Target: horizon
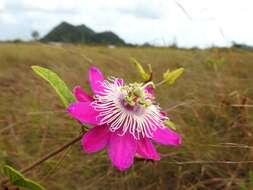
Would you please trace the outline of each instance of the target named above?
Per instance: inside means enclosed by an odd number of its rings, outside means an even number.
[[[3,27],[0,33],[0,41],[8,40],[21,39],[26,41],[31,39],[31,31],[36,30],[40,33],[40,37],[44,36],[57,25],[64,21],[74,25],[79,25],[83,24],[97,32],[110,31],[115,33],[127,43],[136,44],[140,45],[145,43],[149,43],[153,45],[166,46],[176,43],[178,47],[192,48],[190,47],[206,48],[214,46],[219,47],[230,47],[234,41],[239,44],[253,45],[253,38],[251,34],[253,31],[253,26],[249,24],[253,14],[250,10],[253,4],[250,0],[236,1],[232,2],[225,0],[221,2],[217,0],[213,1],[208,0],[204,3],[199,0],[185,1],[185,0],[156,1],[152,0],[146,1],[112,2],[105,3],[97,0],[92,2],[76,0],[75,2],[67,0],[59,0],[52,2],[48,0],[41,2],[35,2],[31,0],[13,0],[9,1],[5,0],[0,0],[0,23]]]

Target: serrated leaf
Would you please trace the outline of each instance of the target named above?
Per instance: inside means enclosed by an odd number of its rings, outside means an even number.
[[[132,58],[131,59],[131,60],[135,65],[142,78],[145,80],[143,81],[148,81],[150,79],[151,75],[151,74],[146,72],[143,68],[142,66],[136,59]],[[151,66],[149,66],[149,70],[151,70]]]
[[[60,78],[57,74],[50,70],[39,66],[32,66],[33,71],[48,82],[50,83],[50,84],[55,90],[60,97],[65,107],[66,107],[70,104],[69,103],[76,101],[75,100],[73,95],[67,86],[64,82],[64,81],[60,79]]]
[[[46,189],[37,183],[33,181],[30,179],[24,177],[21,173],[10,166],[6,165],[5,164],[3,171],[4,169],[4,173],[9,179],[12,184],[18,187],[22,187],[27,189],[30,190],[46,190]]]
[[[163,74],[163,79],[166,83],[170,85],[174,84],[175,81],[181,76],[184,71],[184,68],[180,68],[172,71],[168,70]]]

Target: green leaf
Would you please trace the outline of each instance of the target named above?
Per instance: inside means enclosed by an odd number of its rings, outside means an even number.
[[[251,171],[249,171],[249,181],[250,179],[249,183],[250,181],[250,186],[253,187],[253,172]]]
[[[247,188],[244,182],[241,182],[239,185],[239,190],[247,190]]]
[[[8,178],[9,176],[10,181],[13,183],[17,182],[18,181],[22,181],[24,178],[24,176],[18,171],[11,167],[7,165],[5,165],[3,169],[4,173]]]
[[[30,190],[47,190],[39,184],[29,179],[25,179],[26,183],[25,186],[22,186]]]
[[[32,66],[33,71],[41,77],[50,83],[50,84],[55,90],[60,97],[65,107],[67,107],[69,103],[74,102],[75,100],[73,95],[69,89],[66,85],[59,77],[57,74],[50,70],[39,66]]]
[[[171,120],[168,119],[164,121],[165,126],[176,131],[176,129],[177,131],[176,126]]]
[[[4,174],[8,177],[9,177],[10,182],[14,185],[18,187],[22,187],[27,189],[30,190],[46,190],[46,189],[37,183],[33,181],[30,179],[24,177],[21,173],[10,166],[6,165],[4,167]]]
[[[145,80],[143,81],[147,81],[150,80],[151,74],[146,72],[143,68],[141,64],[134,58],[131,58],[131,60],[135,65],[142,78]],[[151,66],[149,66],[149,71],[152,71]]]
[[[163,74],[163,78],[166,83],[170,85],[174,84],[175,81],[181,76],[184,71],[184,68],[180,68],[172,71],[168,70]]]

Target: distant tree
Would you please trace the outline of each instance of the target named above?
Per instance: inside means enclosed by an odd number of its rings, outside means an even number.
[[[172,43],[168,46],[171,48],[178,48],[177,41],[176,37],[174,37]]]
[[[141,46],[146,47],[152,47],[152,45],[150,43],[146,42]]]
[[[35,31],[32,31],[31,35],[34,41],[38,41],[39,40],[39,36],[40,36],[38,31],[37,30],[33,30]]]
[[[15,39],[9,42],[18,43],[22,43],[23,42],[22,39],[16,38],[18,39]]]

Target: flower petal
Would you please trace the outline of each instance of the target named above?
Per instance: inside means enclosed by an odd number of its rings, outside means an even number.
[[[146,86],[144,89],[146,93],[147,93],[151,96],[154,96],[154,88],[151,86]]]
[[[95,94],[99,94],[98,93],[103,91],[103,88],[101,84],[104,80],[104,76],[103,75],[99,69],[93,66],[91,66],[89,70],[89,80],[92,90]]]
[[[86,93],[80,86],[75,86],[73,90],[73,93],[78,101],[81,102],[90,102],[94,99]]]
[[[160,160],[160,157],[152,143],[150,139],[146,138],[141,138],[143,139],[138,140],[137,145],[137,154],[138,154],[142,157],[146,159],[159,160]]]
[[[162,117],[163,118],[167,117],[167,113],[163,111],[160,111],[160,114]]]
[[[84,134],[82,141],[83,150],[87,153],[93,153],[102,150],[108,144],[110,135],[110,132],[107,126],[96,126]]]
[[[90,104],[90,102],[80,102],[76,103],[70,104],[68,108],[67,107],[67,112],[73,117],[81,122],[85,124],[94,125],[99,125],[98,117],[97,117],[99,113],[96,111],[94,109]]]
[[[158,143],[160,144],[169,145],[180,145],[181,143],[181,138],[179,134],[172,130],[167,128],[157,128],[157,129],[153,134],[153,135],[152,139]]]
[[[111,133],[109,145],[109,156],[111,160],[113,165],[120,170],[124,170],[128,168],[133,164],[134,158],[136,151],[137,145],[136,141],[132,135],[128,133],[125,134],[121,136],[122,135],[117,134],[117,132],[112,132],[114,133]]]
[[[124,84],[124,83],[123,79],[117,79],[116,78],[115,83],[121,86],[125,85]]]

